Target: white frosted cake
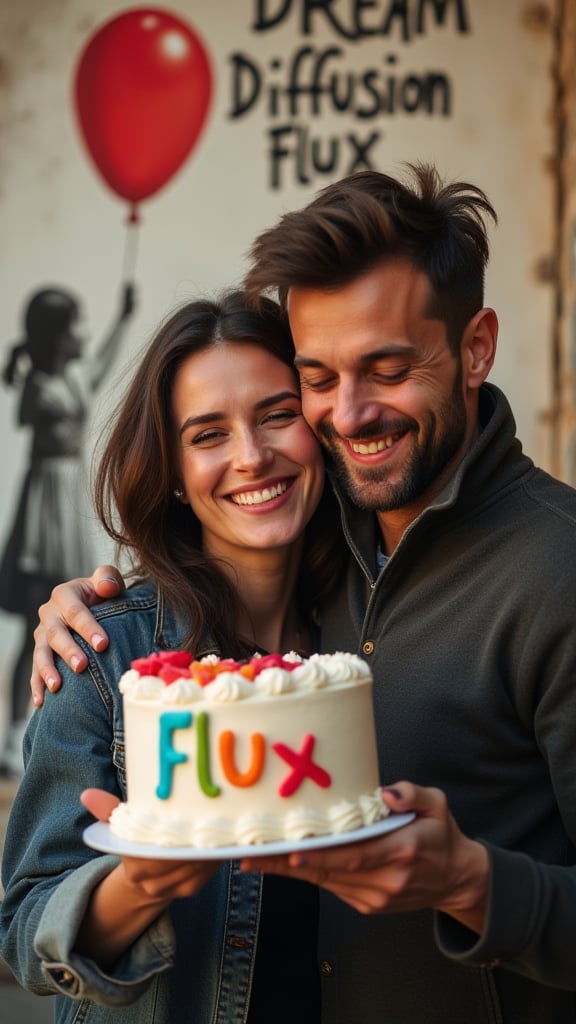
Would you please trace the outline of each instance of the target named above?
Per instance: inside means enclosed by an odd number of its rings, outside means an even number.
[[[244,662],[210,658],[192,662],[190,653],[172,650],[137,659],[119,681],[123,699],[126,754],[127,801],[114,810],[110,823],[113,833],[128,840],[158,845],[210,847],[253,844],[346,832],[374,823],[389,812],[380,795],[372,701],[372,676],[366,663],[354,654],[315,655],[305,660],[295,654],[258,656]]]

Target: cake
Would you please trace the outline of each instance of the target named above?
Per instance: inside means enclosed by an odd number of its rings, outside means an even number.
[[[314,655],[305,660],[296,654],[256,656],[243,662],[211,657],[196,662],[187,651],[165,651],[134,660],[119,682],[123,697],[126,762],[127,800],[116,808],[109,821],[112,832],[126,840],[164,846],[216,847],[254,844],[347,832],[375,823],[389,812],[380,794],[372,699],[372,678],[368,665],[355,654]]]

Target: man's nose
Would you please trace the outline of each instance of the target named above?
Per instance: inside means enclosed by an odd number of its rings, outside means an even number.
[[[332,425],[338,434],[345,437],[356,437],[361,436],[364,429],[379,419],[381,415],[381,402],[376,401],[372,389],[365,384],[352,382],[340,382],[335,394],[332,415]]]

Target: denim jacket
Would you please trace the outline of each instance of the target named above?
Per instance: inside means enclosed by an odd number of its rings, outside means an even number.
[[[11,811],[3,862],[4,899],[0,911],[0,952],[23,986],[38,994],[56,994],[56,1024],[103,1024],[113,1018],[120,1024],[241,1024],[246,1018],[255,953],[261,898],[261,876],[241,873],[236,864],[224,864],[197,896],[175,901],[124,954],[110,973],[75,951],[76,936],[93,888],[113,869],[119,858],[96,852],[83,843],[82,832],[94,820],[78,801],[83,788],[99,787],[125,798],[125,773],[122,704],[117,681],[132,659],[154,649],[180,647],[185,629],[151,586],[140,586],[94,610],[111,639],[107,652],[97,655],[80,639],[89,660],[87,671],[76,677],[62,662],[58,666],[64,683],[57,695],[46,694],[44,707],[33,714],[24,743],[26,771]],[[217,651],[208,639],[198,656]]]

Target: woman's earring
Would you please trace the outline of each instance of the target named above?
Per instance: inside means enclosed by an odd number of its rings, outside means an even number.
[[[184,497],[184,491],[179,488],[175,488],[177,489],[174,489],[173,493],[176,498],[180,500]]]

